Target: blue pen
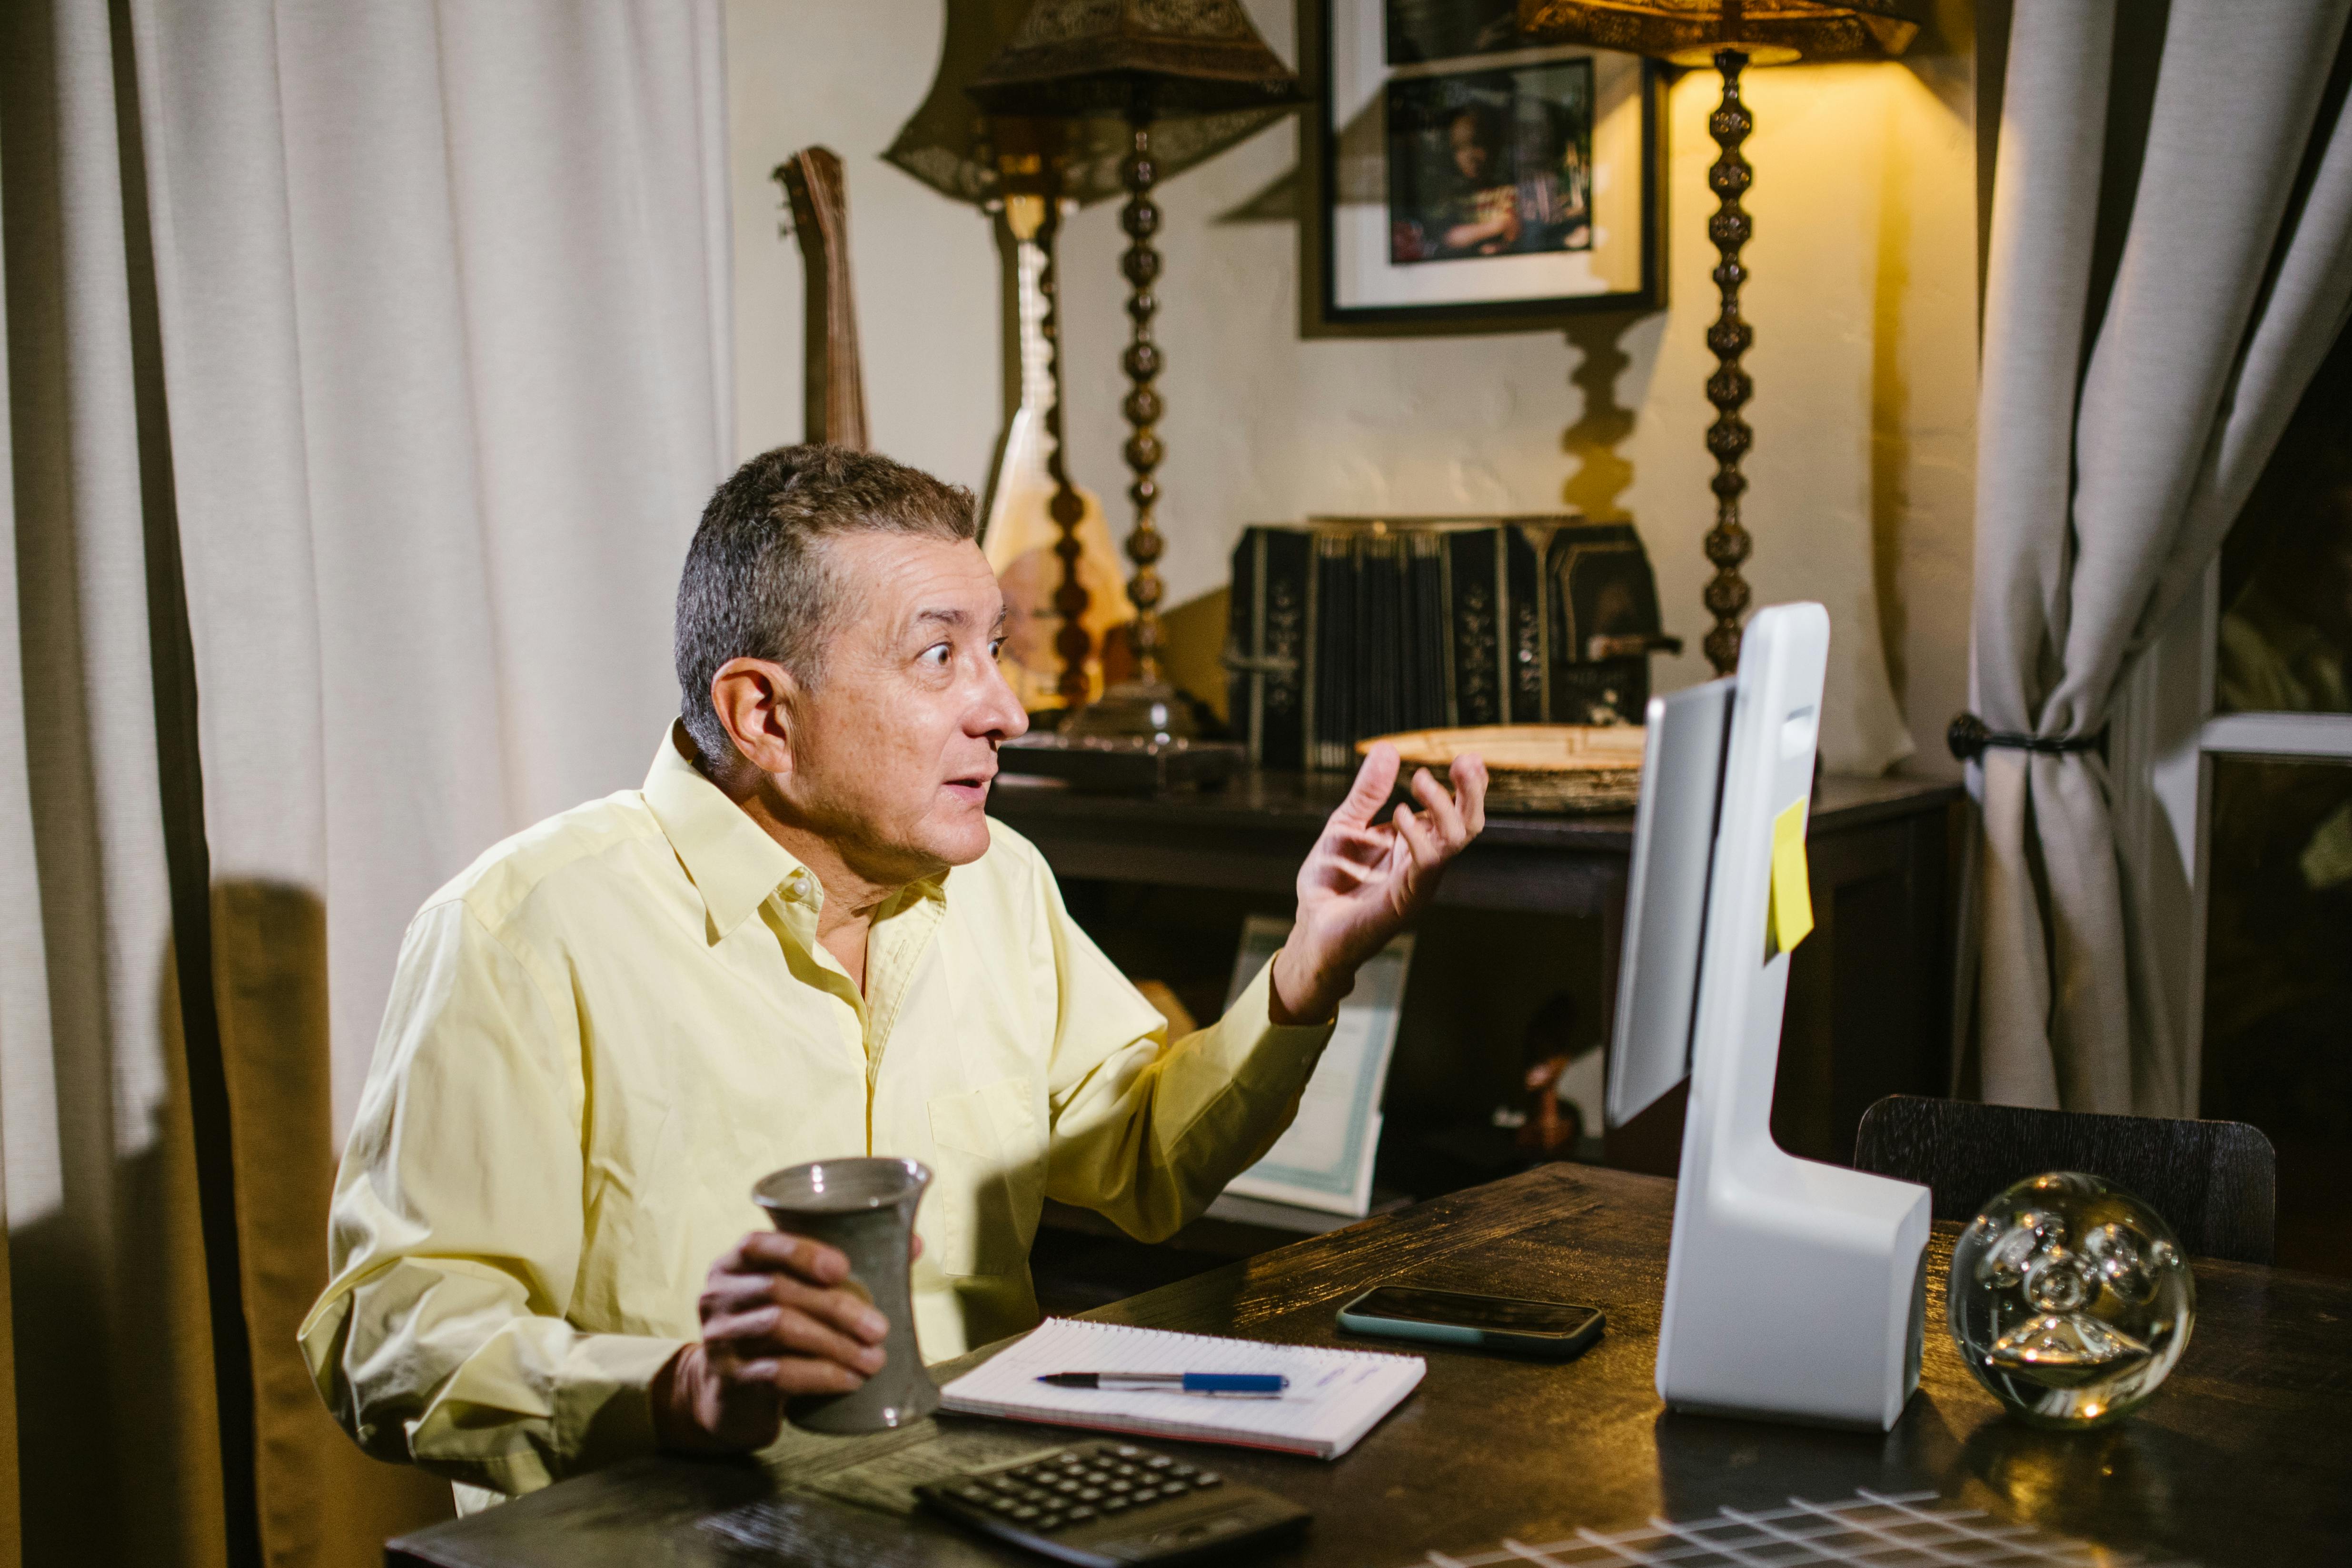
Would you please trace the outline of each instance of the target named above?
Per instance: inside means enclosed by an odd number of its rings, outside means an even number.
[[[1265,1398],[1279,1397],[1289,1386],[1286,1375],[1192,1373],[1066,1373],[1040,1375],[1036,1381],[1061,1387],[1118,1391],[1176,1392],[1197,1394]]]

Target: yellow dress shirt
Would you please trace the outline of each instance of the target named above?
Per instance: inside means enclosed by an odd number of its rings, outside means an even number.
[[[1163,1021],[1071,920],[1043,858],[1000,823],[982,859],[904,890],[877,913],[868,941],[866,994],[816,940],[822,884],[681,756],[674,736],[662,745],[644,787],[576,807],[498,846],[427,902],[412,923],[331,1205],[330,1284],[300,1331],[307,1363],[327,1405],[365,1450],[510,1495],[652,1446],[646,1388],[660,1366],[698,1333],[697,1300],[712,1262],[764,1218],[748,1194],[766,1172],[816,1158],[872,1153],[920,1159],[935,1174],[917,1220],[926,1248],[914,1271],[918,1333],[929,1361],[1025,1329],[1038,1318],[1026,1258],[1045,1195],[1098,1210],[1146,1240],[1187,1224],[1286,1126],[1330,1029],[1274,1026],[1264,973],[1220,1023],[1169,1045]]]

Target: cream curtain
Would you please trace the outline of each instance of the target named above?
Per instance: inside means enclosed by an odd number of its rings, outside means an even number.
[[[2106,726],[2120,675],[2154,639],[2210,559],[2352,302],[2352,121],[2323,100],[2346,24],[2346,0],[2172,0],[2119,263],[2105,299],[2092,297],[2103,171],[2115,168],[2108,109],[2118,11],[2112,0],[2019,0],[2011,37],[1993,200],[1979,406],[1973,695],[1990,730],[2054,742],[2090,741]],[[2179,1020],[2166,1014],[2126,894],[2136,869],[2118,850],[2106,770],[2095,750],[2050,752],[1996,746],[1970,772],[1984,819],[1978,1002],[1982,1094],[1990,1100],[2098,1111],[2193,1115]],[[2151,13],[2126,7],[2125,26],[2147,26]]]
[[[719,0],[502,0],[497,5],[352,5],[326,0],[26,0],[0,20],[12,527],[0,638],[0,1068],[13,1260],[26,1551],[32,1561],[216,1562],[236,1524],[223,1518],[183,1025],[199,1068],[216,1039],[234,1118],[242,1315],[252,1358],[260,1546],[271,1563],[373,1563],[384,1534],[447,1507],[446,1487],[361,1458],[324,1415],[294,1353],[293,1327],[323,1278],[326,1184],[372,1047],[401,927],[427,894],[499,837],[567,805],[635,784],[674,700],[668,604],[693,519],[732,451]]]
[[[182,1079],[165,827],[168,780],[159,762],[156,660],[149,580],[165,561],[156,531],[161,431],[153,416],[153,320],[137,308],[143,232],[124,191],[125,151],[108,11],[102,4],[0,7],[0,241],[5,241],[11,500],[0,647],[0,1110],[5,1112],[16,1394],[24,1547],[28,1561],[181,1563],[218,1560],[223,1527],[204,1273],[196,1233],[188,1112]]]

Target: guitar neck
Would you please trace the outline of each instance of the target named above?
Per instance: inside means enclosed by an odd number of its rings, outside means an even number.
[[[862,449],[868,444],[855,312],[848,263],[845,185],[842,161],[828,148],[814,146],[792,155],[775,172],[787,189],[806,278],[804,353],[805,439]]]

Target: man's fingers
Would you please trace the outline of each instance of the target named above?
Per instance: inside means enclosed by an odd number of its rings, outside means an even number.
[[[766,1271],[728,1274],[714,1271],[698,1302],[701,1317],[706,1321],[772,1305],[801,1305],[835,1293],[845,1296],[851,1303],[862,1307],[855,1296],[810,1284],[784,1273]]]
[[[704,1313],[705,1327],[714,1319],[752,1314],[770,1308],[802,1314],[828,1325],[856,1342],[878,1346],[887,1336],[887,1319],[854,1293],[841,1289],[820,1289],[778,1276],[763,1276],[767,1289],[754,1292],[727,1294],[706,1292]]]
[[[749,1233],[721,1266],[729,1273],[788,1272],[824,1287],[837,1284],[849,1274],[847,1258],[836,1248],[808,1238],[774,1232]]]
[[[726,1274],[714,1271],[698,1302],[698,1315],[704,1323],[773,1303],[772,1289],[774,1276],[767,1274]]]
[[[725,1361],[743,1362],[778,1355],[798,1355],[829,1360],[865,1376],[880,1369],[886,1357],[880,1346],[861,1342],[804,1311],[790,1308],[770,1307],[705,1323],[704,1341],[712,1354]]]
[[[1485,802],[1488,783],[1488,772],[1482,757],[1474,752],[1455,757],[1449,770],[1467,834],[1475,837],[1485,826]]]
[[[698,1303],[704,1322],[774,1307],[798,1310],[833,1324],[848,1335],[868,1343],[879,1343],[887,1334],[887,1319],[856,1294],[847,1289],[818,1288],[780,1272],[713,1277]]]
[[[755,1384],[785,1395],[843,1394],[856,1391],[865,1382],[861,1376],[832,1363],[799,1358],[773,1358],[737,1363],[730,1367],[730,1380],[740,1384]]]
[[[858,1357],[848,1341],[803,1316],[772,1305],[707,1321],[703,1326],[706,1354],[716,1370],[730,1373],[745,1363],[784,1355],[817,1355],[857,1369]],[[841,1354],[831,1355],[816,1342],[830,1332]]]
[[[1436,830],[1439,841],[1450,854],[1467,843],[1468,836],[1462,814],[1454,800],[1426,769],[1416,770],[1412,785],[1412,795],[1423,803],[1430,823]]]
[[[1308,871],[1325,870],[1346,880],[1349,885],[1360,885],[1374,877],[1378,868],[1334,854],[1319,853],[1309,857]]]
[[[1331,816],[1332,823],[1358,828],[1368,826],[1391,792],[1401,765],[1399,754],[1394,745],[1382,742],[1370,747],[1349,793]]]
[[[1413,814],[1409,806],[1399,805],[1394,816],[1395,825],[1413,866],[1424,870],[1433,869],[1443,863],[1444,856],[1434,840],[1431,827]]]
[[[865,1380],[856,1373],[830,1362],[787,1357],[778,1363],[773,1376],[774,1386],[786,1396],[851,1393],[861,1387]]]
[[[1360,827],[1343,825],[1335,821],[1327,825],[1322,840],[1325,845],[1335,848],[1344,846],[1366,850],[1369,858],[1375,859],[1388,852],[1392,836],[1385,828]]]
[[[889,1323],[883,1314],[869,1303],[845,1289],[817,1289],[784,1277],[773,1277],[771,1299],[778,1305],[828,1322],[852,1337],[869,1344],[879,1344],[887,1336]]]

